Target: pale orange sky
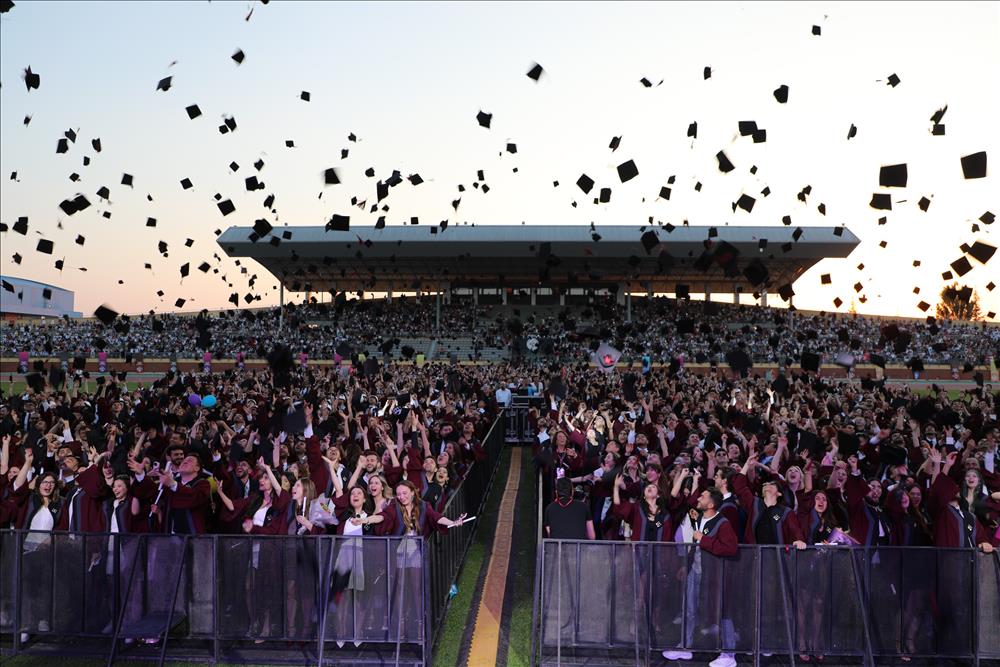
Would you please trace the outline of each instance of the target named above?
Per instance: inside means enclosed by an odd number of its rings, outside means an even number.
[[[945,269],[976,239],[995,246],[993,227],[971,228],[984,211],[1000,212],[994,163],[985,179],[964,180],[959,157],[982,150],[999,160],[1000,9],[998,3],[308,3],[295,1],[257,5],[246,22],[247,3],[20,3],[0,20],[0,221],[30,216],[28,238],[8,232],[1,237],[0,272],[75,289],[78,309],[88,315],[103,301],[124,312],[169,311],[178,297],[187,299],[184,309],[219,308],[257,272],[257,291],[276,303],[275,281],[253,262],[245,275],[216,247],[213,231],[266,216],[275,225],[322,225],[334,212],[351,216],[352,226],[373,224],[377,218],[350,206],[351,196],[374,201],[375,183],[363,171],[419,173],[425,183],[395,187],[388,200],[387,222],[507,224],[644,224],[646,219],[703,225],[779,225],[786,214],[799,226],[846,224],[863,242],[847,260],[824,260],[795,283],[797,307],[832,310],[835,295],[849,308],[855,282],[862,281],[868,304],[855,303],[859,312],[915,316],[920,299],[935,303]],[[1000,276],[996,259],[961,279],[978,290],[985,310],[1000,311],[1000,290],[984,290]],[[881,164],[909,163],[909,187],[883,191],[877,183]],[[573,185],[582,172],[613,191],[612,203],[595,206]],[[56,205],[82,191],[94,206],[69,218]],[[738,135],[740,120],[753,120],[768,132],[765,144]],[[947,104],[945,137],[930,136],[930,115]],[[890,213],[867,206],[874,192],[890,192],[895,203]],[[614,167],[632,158],[640,176],[622,185]],[[56,142],[69,127],[80,134],[66,154],[55,154]],[[20,75],[29,64],[41,77],[40,89],[27,92]],[[743,192],[758,198],[751,215],[730,206]],[[344,184],[322,188],[321,172],[337,166]],[[222,136],[216,129],[225,113],[236,116],[238,130]],[[213,194],[233,199],[237,212],[222,218]],[[723,149],[737,169],[721,175],[714,155]],[[470,189],[479,168],[485,171],[490,193]],[[265,190],[246,192],[243,179],[253,174],[266,183]],[[52,257],[34,251],[41,236],[57,244]],[[524,75],[536,60],[546,69],[537,85]],[[788,104],[777,104],[771,92],[783,83],[790,87]],[[656,197],[670,175],[677,176],[669,202]],[[273,192],[280,217],[269,216],[260,201]],[[475,123],[480,109],[494,113],[491,130]],[[460,182],[467,188],[457,213],[450,207]],[[93,194],[104,184],[112,190],[110,206]],[[204,115],[191,121],[183,109],[197,103]],[[157,80],[173,75],[170,91],[155,91]],[[135,175],[135,188],[120,186],[123,171]],[[805,204],[795,196],[807,184],[814,189]],[[239,67],[229,57],[239,47],[247,56]],[[698,139],[685,137],[691,121],[698,121]],[[187,261],[192,274],[181,282],[178,268]],[[612,136],[623,137],[617,152],[607,149]],[[160,240],[169,243],[169,258],[156,252]],[[932,200],[927,213],[916,206],[923,195]],[[893,72],[902,80],[894,89],[885,83]],[[67,269],[59,273],[52,262],[64,256]],[[204,260],[220,273],[196,271]],[[851,123],[859,127],[856,139],[846,140]],[[517,143],[517,155],[503,152],[507,142]],[[195,188],[181,190],[180,179],[191,178]],[[641,77],[664,84],[645,89]],[[102,153],[90,146],[100,136]]]

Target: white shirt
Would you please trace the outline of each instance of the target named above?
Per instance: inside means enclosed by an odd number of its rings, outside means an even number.
[[[502,387],[496,391],[495,395],[496,401],[505,407],[508,406],[511,400],[511,390],[505,387]]]
[[[35,514],[32,518],[29,528],[30,531],[42,531],[45,533],[50,533],[54,526],[54,518],[48,507],[42,506]],[[48,544],[51,539],[50,535],[39,532],[30,532],[24,540],[25,551],[34,551],[43,544]]]
[[[355,525],[349,518],[344,525],[344,528],[343,532],[344,536],[359,536],[363,534],[363,525]],[[361,518],[365,518],[369,515],[364,512],[360,514]]]

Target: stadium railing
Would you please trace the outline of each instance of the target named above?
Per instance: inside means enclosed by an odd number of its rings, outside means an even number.
[[[300,664],[369,663],[430,666],[433,646],[450,598],[449,592],[473,539],[473,530],[458,528],[426,540],[390,537],[204,535],[190,536],[144,534],[0,531],[0,655],[101,656],[113,662],[117,657],[222,662],[294,661]],[[503,448],[502,417],[495,420],[484,442],[486,459],[474,464],[445,507],[445,515],[478,514],[487,498]]]
[[[575,664],[644,665],[661,662],[660,651],[729,652],[751,656],[756,666],[762,655],[786,655],[794,665],[800,656],[851,656],[868,666],[883,658],[907,657],[978,665],[981,659],[1000,659],[1000,563],[996,553],[986,554],[973,549],[812,547],[800,551],[779,546],[742,545],[734,558],[716,558],[689,544],[576,541],[542,540],[538,561],[532,655],[532,665],[568,665]]]

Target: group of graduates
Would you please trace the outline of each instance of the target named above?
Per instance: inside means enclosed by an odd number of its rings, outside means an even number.
[[[463,523],[441,513],[472,464],[485,458],[483,439],[497,412],[486,370],[438,366],[383,368],[377,365],[317,368],[291,367],[197,375],[172,374],[134,391],[110,379],[91,391],[79,382],[71,391],[51,389],[4,397],[0,403],[0,528],[24,529],[22,568],[29,631],[49,632],[54,540],[62,530],[71,534],[244,535],[255,545],[230,565],[246,572],[247,587],[237,586],[235,607],[249,607],[250,636],[309,636],[313,604],[300,608],[296,628],[274,629],[276,613],[253,609],[272,597],[281,605],[284,578],[274,570],[281,547],[272,547],[265,537],[333,534],[359,538],[370,536],[425,536]],[[287,598],[311,597],[295,587],[315,589],[317,562],[309,549],[301,547],[283,562],[298,563],[287,574]],[[336,590],[362,590],[359,540],[346,540],[337,561]],[[93,556],[96,562],[111,561],[107,539]],[[12,567],[14,554],[7,550],[1,567]],[[420,563],[400,558],[399,567],[420,567]],[[296,626],[295,613],[289,608],[288,623]],[[165,555],[163,569],[173,566]]]
[[[534,447],[550,501],[545,514],[546,536],[561,539],[589,539],[688,544],[700,558],[734,559],[741,545],[782,545],[795,551],[815,545],[876,548],[893,546],[975,548],[990,554],[1000,542],[1000,463],[997,394],[980,387],[953,399],[936,387],[922,394],[883,382],[826,380],[810,373],[744,378],[721,372],[702,375],[653,371],[645,373],[573,370],[550,379],[542,408],[531,414],[538,438]],[[913,652],[916,627],[906,627],[908,643],[899,653]],[[732,653],[722,653],[713,666],[735,665]],[[668,659],[690,659],[688,650],[666,651]]]

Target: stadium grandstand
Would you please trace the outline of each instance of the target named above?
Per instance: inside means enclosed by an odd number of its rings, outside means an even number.
[[[60,318],[64,316],[78,318],[83,314],[74,310],[74,292],[57,286],[11,276],[0,276],[2,287],[0,291],[0,317],[8,321],[20,318],[34,318],[49,317]]]

